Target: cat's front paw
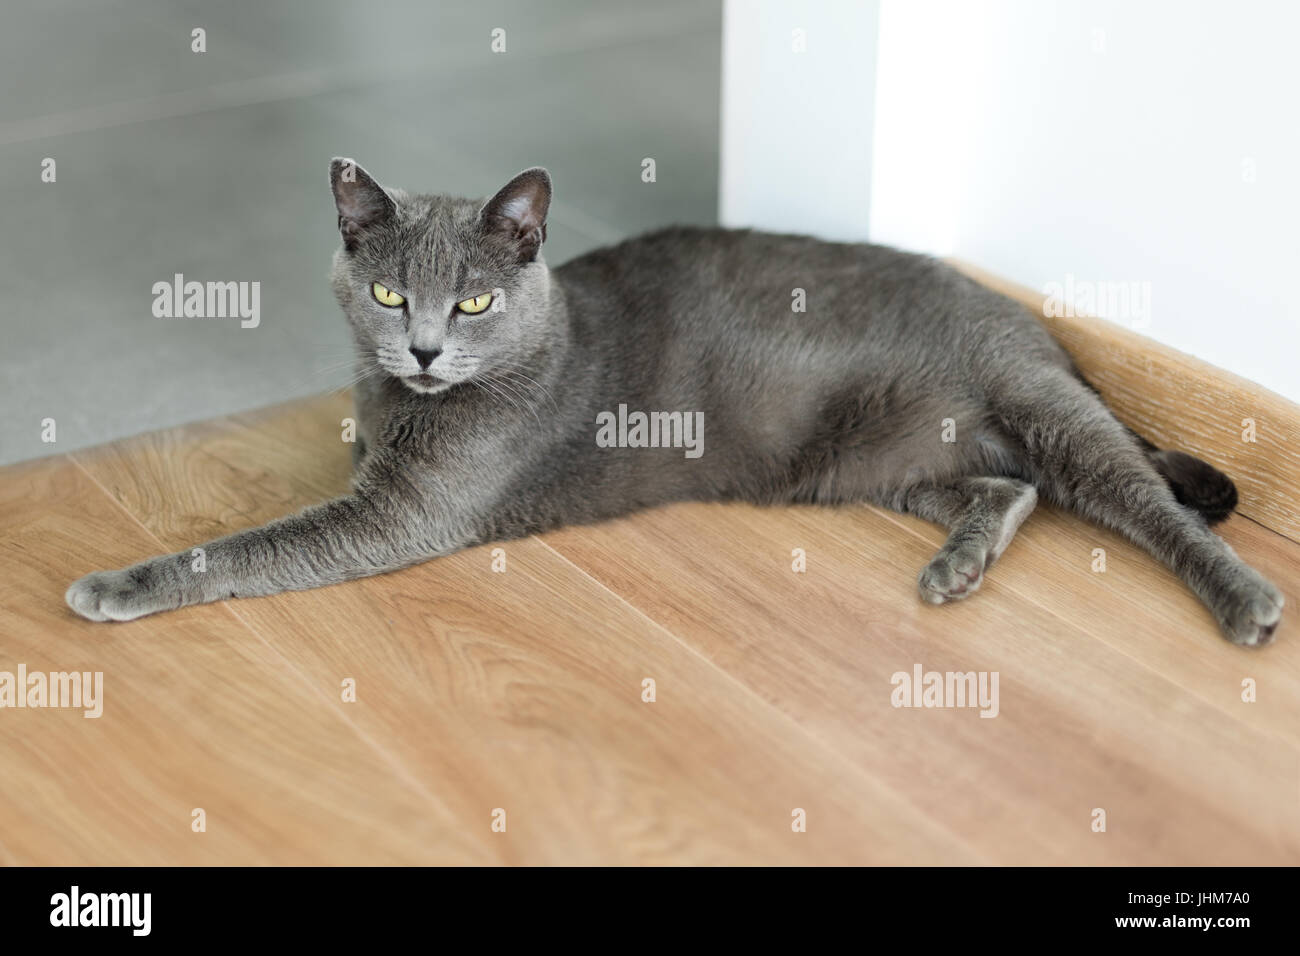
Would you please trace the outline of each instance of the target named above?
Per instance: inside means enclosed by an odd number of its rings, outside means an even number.
[[[79,615],[93,621],[127,621],[175,606],[161,597],[152,572],[147,566],[141,565],[123,570],[96,572],[79,579],[68,588],[64,598],[69,607]]]
[[[1225,635],[1234,643],[1247,646],[1263,646],[1272,642],[1284,603],[1283,594],[1270,582],[1249,568],[1245,568],[1241,578],[1233,583],[1216,603],[1216,616]]]

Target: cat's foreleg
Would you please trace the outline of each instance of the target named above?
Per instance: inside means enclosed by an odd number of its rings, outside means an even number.
[[[72,584],[65,596],[68,605],[80,615],[94,621],[125,621],[161,611],[231,598],[267,595],[283,591],[306,589],[393,570],[473,544],[473,534],[457,530],[388,493],[379,494],[362,490],[257,528],[229,535],[196,548],[158,557],[122,570],[91,573]]]
[[[943,547],[920,573],[918,583],[919,595],[929,603],[938,604],[967,597],[978,589],[988,568],[1003,552],[1020,526],[1036,505],[1037,495],[1033,486],[1018,480],[1002,477],[969,477],[942,484],[918,484],[907,489],[900,502],[902,510],[948,527],[951,532]]]

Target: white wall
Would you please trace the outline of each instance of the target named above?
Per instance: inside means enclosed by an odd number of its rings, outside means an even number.
[[[1130,309],[1111,310],[1112,318],[1300,401],[1300,306],[1295,295],[1300,201],[1300,6],[1260,0],[1233,3],[1087,0],[881,0],[879,14],[871,163],[799,188],[835,193],[871,176],[869,227],[854,237],[965,259],[1037,289],[1072,281],[1077,290],[1139,292]],[[823,215],[815,202],[752,198],[761,190],[788,192],[764,156],[723,151],[723,182],[757,185],[732,191],[722,209],[725,223],[758,222],[757,212],[784,209],[791,217],[780,227],[844,238],[844,222]],[[859,99],[857,65],[826,65],[820,88],[802,95],[819,101],[814,116],[849,115],[851,125],[872,105]],[[732,45],[752,28],[749,2],[732,0],[725,23],[724,137],[742,138],[727,125],[742,90],[731,83]],[[747,119],[769,126],[774,115],[751,107]],[[727,165],[748,165],[743,177]]]
[[[726,223],[779,231],[798,231],[813,228],[825,238],[848,240],[866,237],[870,212],[872,137],[878,0],[727,0],[724,9],[720,219]]]

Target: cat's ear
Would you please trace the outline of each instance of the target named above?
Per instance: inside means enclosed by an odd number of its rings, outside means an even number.
[[[535,167],[519,173],[481,208],[479,218],[485,232],[508,244],[521,263],[535,260],[546,237],[546,220],[552,193],[551,179],[545,168]]]
[[[351,159],[336,157],[331,161],[330,180],[338,214],[338,226],[346,248],[350,251],[354,251],[365,232],[382,223],[395,214],[397,208],[391,197],[364,169]]]

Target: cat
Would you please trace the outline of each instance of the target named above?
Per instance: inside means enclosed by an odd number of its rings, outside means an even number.
[[[1236,490],[1228,476],[1189,454],[1158,449],[1121,425],[1041,323],[1026,309],[931,258],[871,245],[717,228],[670,228],[581,256],[552,271],[541,256],[553,183],[544,168],[525,169],[485,202],[385,189],[352,160],[334,159],[329,172],[342,242],[333,259],[332,284],[358,348],[352,493],[285,518],[204,544],[207,569],[195,572],[190,550],[79,579],[65,594],[71,609],[92,621],[126,620],[191,604],[310,588],[397,569],[468,547],[611,518],[670,502],[871,503],[942,524],[951,536],[917,578],[921,599],[938,604],[971,596],[1040,497],[1127,537],[1171,568],[1207,605],[1228,639],[1243,646],[1269,643],[1281,615],[1283,595],[1208,528],[1236,507]],[[597,422],[633,421],[626,409],[653,414],[651,431],[597,442]],[[677,421],[705,423],[698,456],[683,453]],[[791,305],[802,289],[806,312]]]

